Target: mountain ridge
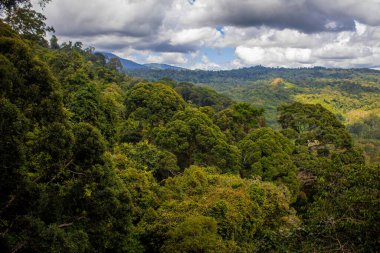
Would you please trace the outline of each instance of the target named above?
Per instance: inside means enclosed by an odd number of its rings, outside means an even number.
[[[119,59],[123,67],[122,71],[135,70],[143,70],[141,69],[150,70],[187,70],[184,68],[167,64],[159,63],[151,63],[141,64],[118,56],[112,53],[106,52],[98,52],[105,56],[107,60],[109,60],[115,58]]]

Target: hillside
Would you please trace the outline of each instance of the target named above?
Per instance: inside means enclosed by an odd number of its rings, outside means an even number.
[[[259,108],[263,108],[269,125],[277,128],[277,107],[285,103],[297,102],[319,104],[333,112],[349,129],[366,152],[368,159],[375,162],[380,162],[380,140],[378,134],[369,131],[366,123],[369,118],[380,119],[380,71],[368,69],[340,69],[312,68],[289,69],[281,68],[267,68],[259,66],[256,67],[225,71],[192,71],[188,70],[180,71],[164,71],[152,70],[130,71],[129,74],[153,80],[158,80],[167,76],[180,82],[191,82],[209,86],[233,100],[247,102]],[[375,120],[371,128],[380,130],[379,120]],[[358,128],[358,124],[363,126]]]
[[[360,84],[332,86],[322,78],[314,91],[310,83],[299,83],[292,79],[264,79],[238,86],[220,86],[221,94],[211,88],[167,79],[152,81],[126,75],[119,70],[121,66],[88,48],[82,48],[81,43],[65,43],[61,45],[33,40],[0,21],[0,252],[8,253],[61,252],[73,253],[144,252],[336,252],[377,252],[380,246],[378,236],[380,232],[379,215],[380,167],[368,163],[340,118],[321,105],[293,102],[293,98],[302,93],[300,100],[318,91],[330,96],[333,89],[351,100],[363,98],[351,96],[352,91],[368,99],[367,110],[373,110],[368,101],[375,102],[377,91],[377,71],[351,78]],[[278,129],[268,127],[263,108],[274,108],[277,100],[288,103],[277,107]],[[365,138],[368,133],[377,133],[377,117],[371,118],[364,126],[358,125],[355,132]],[[253,106],[251,98],[258,94],[261,108]],[[233,93],[240,99],[251,103],[235,101],[228,97]],[[370,83],[359,83],[366,78],[374,78]],[[333,104],[332,98],[326,97],[327,102]]]

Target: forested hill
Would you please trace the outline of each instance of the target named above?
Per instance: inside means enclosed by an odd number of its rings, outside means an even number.
[[[299,102],[303,103],[320,104],[331,111],[347,126],[357,142],[365,151],[367,159],[373,162],[380,162],[380,71],[368,69],[330,69],[318,67],[293,69],[279,68],[268,68],[260,66],[227,71],[218,71],[184,70],[180,71],[164,70],[151,70],[129,71],[131,75],[143,77],[152,80],[158,80],[165,77],[169,77],[180,82],[190,82],[210,86],[227,97],[236,101],[248,102],[254,106],[265,110],[264,114],[267,119],[267,124],[278,129],[277,114],[277,107],[285,103]]]
[[[9,253],[65,252],[69,253],[150,252],[379,252],[380,219],[379,215],[380,167],[366,163],[361,149],[356,145],[344,124],[331,112],[322,106],[292,102],[278,107],[278,130],[267,127],[263,109],[255,107],[250,103],[236,102],[210,88],[166,79],[154,82],[128,76],[120,72],[120,62],[107,61],[103,54],[94,53],[94,48],[83,48],[80,42],[58,44],[55,36],[48,44],[43,38],[44,33],[33,36],[25,30],[14,31],[0,20],[0,252]],[[292,84],[279,80],[272,87],[291,88]]]
[[[315,78],[351,79],[364,78],[373,81],[380,81],[380,71],[371,69],[343,69],[316,67],[312,68],[269,68],[261,66],[229,70],[214,71],[198,70],[159,70],[155,69],[123,70],[127,73],[131,75],[151,80],[157,80],[168,77],[176,80],[180,82],[190,82],[198,84],[205,84],[227,86],[237,84],[244,85],[258,80],[278,78],[283,78],[291,82],[300,82],[309,81]]]

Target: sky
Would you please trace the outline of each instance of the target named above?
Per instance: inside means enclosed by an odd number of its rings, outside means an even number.
[[[271,67],[311,67],[315,66],[349,68],[363,67],[380,68],[380,0],[52,0],[43,11],[47,18],[47,24],[54,27],[59,41],[81,41],[86,46],[93,46],[99,51],[111,52],[121,57],[141,63],[165,63],[192,69],[206,69],[210,70],[231,69],[260,65]]]

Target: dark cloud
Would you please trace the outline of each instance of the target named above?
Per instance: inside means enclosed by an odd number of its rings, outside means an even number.
[[[139,43],[135,45],[135,48],[139,50],[150,50],[156,52],[171,52],[188,53],[196,51],[199,47],[195,44],[185,44],[173,45],[168,41],[162,41],[164,42],[150,43]]]
[[[67,36],[86,36],[109,35],[114,35],[136,37],[145,37],[150,36],[158,31],[161,26],[165,16],[167,7],[171,0],[162,0],[160,5],[158,0],[143,0],[139,1],[131,0],[114,0],[110,1],[98,0],[57,0],[51,2],[45,10],[47,15],[49,24],[55,27],[58,35]]]
[[[365,13],[356,17],[351,15],[343,9],[335,11],[330,11],[328,7],[332,5],[321,6],[318,0],[301,1],[297,0],[265,1],[241,1],[239,4],[237,1],[221,0],[219,1],[205,1],[207,5],[203,8],[194,9],[198,14],[194,14],[191,20],[201,26],[214,26],[216,25],[244,27],[265,26],[280,29],[295,29],[307,33],[314,33],[326,31],[330,32],[351,31],[355,29],[355,25],[354,20],[366,15]]]

